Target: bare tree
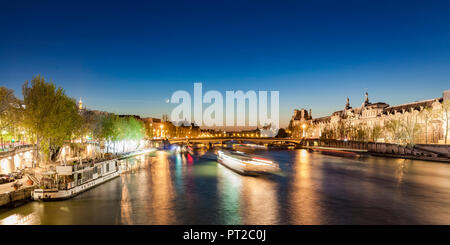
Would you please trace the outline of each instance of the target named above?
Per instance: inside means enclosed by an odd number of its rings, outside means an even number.
[[[341,120],[338,122],[337,131],[337,137],[341,139],[343,139],[347,138],[350,131],[350,127],[349,122],[346,121],[348,120]]]
[[[414,144],[415,142],[415,136],[419,133],[421,129],[419,124],[417,122],[417,111],[411,111],[413,112],[407,114],[405,120],[402,120],[402,124],[401,122],[403,134],[408,144]]]
[[[379,123],[374,123],[374,124],[370,129],[369,131],[371,140],[374,142],[375,142],[381,137],[383,133],[383,129]]]
[[[441,112],[443,121],[445,124],[444,141],[445,144],[449,143],[447,142],[449,127],[450,107],[450,100],[447,100],[443,101],[441,109],[442,113]]]
[[[423,108],[420,112],[420,115],[424,121],[425,123],[425,128],[424,126],[425,132],[425,144],[428,144],[428,125],[429,121],[432,117],[433,116],[433,112],[431,107],[425,107],[427,108]]]
[[[391,118],[385,123],[385,127],[386,131],[390,134],[392,138],[395,143],[399,143],[399,142],[403,135],[402,128],[402,124],[401,120],[393,118]]]

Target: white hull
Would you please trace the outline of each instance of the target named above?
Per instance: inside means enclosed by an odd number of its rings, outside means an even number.
[[[62,200],[70,198],[75,196],[85,191],[101,184],[119,176],[122,170],[117,171],[113,172],[106,175],[90,181],[78,186],[72,188],[67,190],[49,189],[35,189],[32,194],[33,199],[39,201],[58,200]]]
[[[278,165],[269,161],[265,160],[251,159],[241,159],[230,154],[226,154],[221,151],[220,150],[217,156],[217,161],[226,167],[238,173],[245,175],[259,175],[277,171],[279,170]]]
[[[217,157],[217,161],[226,167],[239,173],[244,174],[245,174],[245,167],[239,160],[233,159],[227,159],[223,157]]]

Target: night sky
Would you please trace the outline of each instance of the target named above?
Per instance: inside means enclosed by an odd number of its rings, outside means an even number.
[[[0,0],[0,85],[14,89],[17,96],[21,98],[21,84],[39,73],[64,88],[69,95],[77,99],[81,97],[88,108],[115,112],[159,117],[164,113],[169,113],[175,105],[164,102],[178,89],[193,91],[193,82],[202,82],[204,90],[217,89],[225,94],[225,90],[280,90],[280,126],[286,126],[294,108],[311,108],[314,117],[324,116],[343,108],[348,95],[352,106],[360,106],[367,90],[372,102],[382,101],[392,105],[440,97],[443,91],[450,88],[450,1],[349,1],[166,1],[61,1],[10,1]]]

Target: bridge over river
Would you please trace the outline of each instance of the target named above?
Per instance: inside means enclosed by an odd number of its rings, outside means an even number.
[[[233,141],[234,142],[241,142],[239,143],[248,142],[259,144],[284,143],[293,143],[297,145],[301,144],[303,139],[301,138],[269,138],[257,137],[259,138],[251,137],[209,137],[207,138],[190,138],[168,139],[168,142],[172,144],[177,143],[200,143],[204,144],[225,143]],[[162,142],[162,140],[153,140],[153,142]]]

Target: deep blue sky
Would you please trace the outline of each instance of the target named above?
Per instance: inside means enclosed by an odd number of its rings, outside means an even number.
[[[159,116],[170,111],[173,105],[164,103],[174,91],[180,89],[192,91],[194,82],[203,82],[204,90],[215,89],[224,92],[228,90],[279,90],[282,127],[287,124],[294,108],[311,108],[315,117],[327,115],[344,107],[347,95],[353,107],[362,104],[364,91],[368,91],[371,100],[397,104],[442,96],[442,91],[450,88],[450,1],[331,1],[167,1],[154,2],[110,1],[106,2],[86,1],[2,1],[0,3],[0,85],[12,88],[21,96],[21,84],[39,73],[65,89],[69,95],[76,98],[82,97],[88,108],[151,116]]]

